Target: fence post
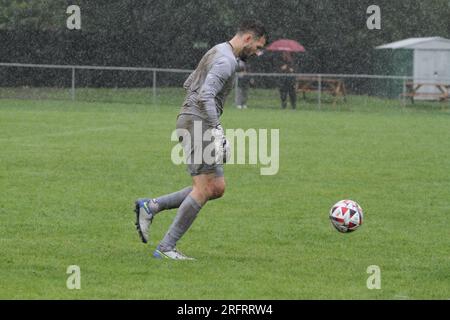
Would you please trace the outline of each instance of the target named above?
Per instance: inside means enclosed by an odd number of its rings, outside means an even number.
[[[403,78],[403,82],[402,95],[402,104],[405,105],[406,91],[406,78]]]
[[[237,103],[238,87],[239,78],[239,74],[236,74],[235,81],[235,103]]]
[[[74,102],[75,98],[75,68],[72,68],[72,74],[71,91],[71,98]]]
[[[154,106],[156,103],[156,70],[153,70],[153,91],[152,102]]]
[[[321,75],[319,75],[318,78],[318,109],[321,110],[321,92],[322,88]]]

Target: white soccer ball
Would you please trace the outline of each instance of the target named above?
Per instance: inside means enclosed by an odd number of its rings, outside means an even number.
[[[352,200],[341,200],[332,206],[330,210],[329,216],[333,226],[340,232],[345,233],[351,232],[356,230],[363,222],[363,211],[360,205],[356,202]]]

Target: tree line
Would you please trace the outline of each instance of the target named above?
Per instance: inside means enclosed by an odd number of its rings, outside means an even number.
[[[98,0],[94,1],[80,0],[45,0],[39,1],[3,0],[0,9],[0,56],[2,62],[113,65],[131,66],[193,68],[203,53],[211,46],[231,37],[240,21],[247,18],[256,18],[264,22],[269,32],[269,42],[279,38],[297,39],[308,51],[298,56],[300,72],[347,73],[370,73],[375,46],[409,37],[440,36],[450,38],[450,0],[402,0],[398,1],[378,0],[374,3],[381,8],[381,30],[369,30],[365,24],[368,17],[366,10],[375,1],[359,0],[338,1],[334,0],[284,0],[280,1],[262,0],[207,0]],[[77,4],[81,8],[82,30],[68,30],[66,26],[66,8],[72,4]],[[256,65],[263,71],[270,71],[272,56],[268,55]]]

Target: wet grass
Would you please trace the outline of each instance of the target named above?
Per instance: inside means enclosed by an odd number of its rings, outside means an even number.
[[[198,259],[193,262],[158,261],[151,258],[151,252],[166,231],[175,214],[174,210],[162,213],[155,218],[149,245],[141,244],[134,229],[133,201],[136,197],[160,195],[180,189],[191,183],[184,167],[174,165],[169,158],[174,144],[170,139],[182,96],[172,93],[160,96],[155,104],[127,101],[115,103],[59,100],[0,99],[0,271],[0,298],[7,299],[263,299],[448,299],[450,258],[448,253],[450,214],[450,136],[448,110],[437,107],[397,106],[398,101],[356,97],[340,105],[341,113],[331,104],[323,104],[319,113],[312,105],[299,103],[299,110],[278,110],[277,92],[262,91],[251,98],[250,110],[237,110],[228,105],[223,117],[224,128],[271,128],[280,130],[280,170],[275,176],[260,176],[261,165],[230,165],[226,167],[227,190],[224,197],[205,206],[193,226],[178,245],[182,251]],[[365,211],[365,224],[353,234],[340,234],[332,228],[328,219],[328,211],[332,204],[345,197],[358,201]],[[81,270],[81,290],[69,290],[66,286],[68,265],[78,265]],[[381,271],[381,290],[369,290],[366,285],[369,276],[367,267],[378,265]],[[139,99],[128,93],[119,98]],[[76,98],[89,97],[80,91]]]

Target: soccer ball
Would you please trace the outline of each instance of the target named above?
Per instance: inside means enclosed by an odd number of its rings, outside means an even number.
[[[363,223],[363,210],[357,202],[350,200],[341,200],[332,206],[330,210],[329,216],[332,224],[339,232],[346,233],[354,231]]]

